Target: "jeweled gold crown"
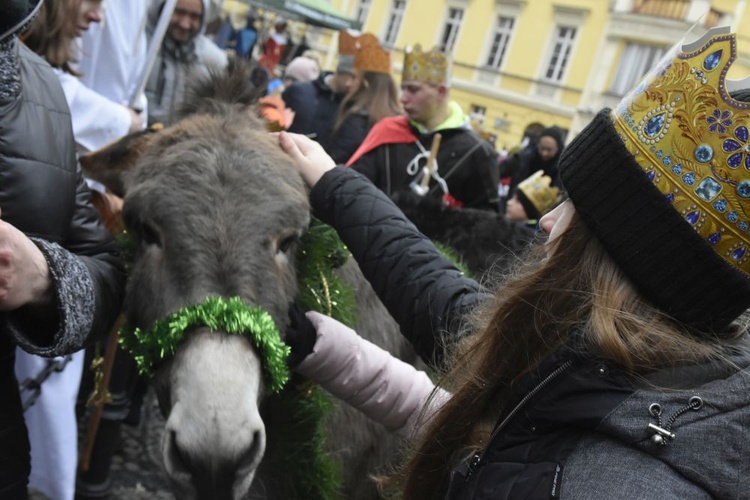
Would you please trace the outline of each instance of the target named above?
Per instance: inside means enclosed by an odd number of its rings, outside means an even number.
[[[519,183],[518,188],[539,213],[543,215],[555,205],[559,199],[559,188],[551,186],[551,177],[545,176],[543,170],[539,170],[526,179]]]
[[[357,46],[354,63],[354,68],[363,71],[390,74],[391,70],[391,60],[390,53],[381,47],[377,37],[370,33],[366,33],[357,38],[356,43]]]
[[[339,31],[338,49],[339,55],[355,55],[357,48],[357,36],[352,35],[348,30],[344,29]]]
[[[419,81],[429,83],[434,85],[447,84],[449,80],[450,72],[450,58],[436,47],[428,52],[423,52],[421,45],[417,44],[415,46],[406,49],[403,67],[402,81]]]
[[[746,274],[750,274],[750,103],[734,100],[727,89],[726,73],[736,57],[736,37],[726,28],[714,28],[697,41],[674,49],[662,61],[611,113],[614,125],[626,146],[648,177],[684,219],[724,260]]]

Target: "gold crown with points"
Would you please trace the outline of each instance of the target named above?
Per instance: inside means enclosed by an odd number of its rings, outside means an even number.
[[[402,81],[418,81],[428,83],[435,85],[448,84],[450,73],[450,57],[440,51],[438,47],[434,47],[428,52],[424,52],[420,44],[414,46],[406,49],[405,54],[403,68]]]
[[[544,175],[543,170],[539,170],[526,179],[519,183],[517,188],[535,208],[539,215],[535,217],[531,214],[527,214],[531,219],[542,215],[552,208],[558,202],[560,192],[559,188],[551,186],[551,177]]]
[[[736,57],[736,37],[725,27],[712,29],[697,41],[675,49],[624,99],[611,115],[615,128],[629,151],[650,180],[672,205],[720,257],[746,275],[750,275],[750,103],[732,99],[727,88],[726,73]]]
[[[370,33],[366,33],[357,38],[357,48],[354,63],[354,68],[366,72],[370,72],[390,74],[391,70],[391,57],[389,52],[382,48],[377,37]]]
[[[349,30],[345,29],[339,31],[338,47],[338,51],[340,55],[355,55],[357,50],[357,41],[358,37],[351,34]]]

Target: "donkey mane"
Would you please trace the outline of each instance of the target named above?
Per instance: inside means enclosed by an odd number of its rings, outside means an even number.
[[[212,69],[206,74],[194,79],[187,85],[183,102],[177,108],[176,116],[178,120],[194,114],[213,114],[218,115],[226,113],[230,109],[242,109],[254,105],[262,95],[265,89],[254,85],[251,78],[254,67],[250,62],[242,59],[232,59],[226,69]]]

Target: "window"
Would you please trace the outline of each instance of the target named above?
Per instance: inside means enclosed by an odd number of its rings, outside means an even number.
[[[563,26],[558,26],[556,29],[552,53],[543,78],[552,82],[561,82],[564,76],[567,65],[569,61],[577,30],[575,27]]]
[[[485,106],[475,105],[477,104],[470,104],[470,113],[469,115],[471,120],[479,124],[483,124],[485,119],[487,110]]]
[[[443,32],[440,43],[440,50],[448,54],[452,52],[455,46],[463,16],[463,9],[457,8],[449,8],[446,23],[443,29]]]
[[[406,4],[405,0],[393,0],[390,12],[388,18],[388,22],[386,32],[384,38],[384,45],[394,46],[395,45],[403,18]]]
[[[498,70],[502,66],[503,59],[509,44],[510,37],[512,33],[514,25],[514,19],[509,17],[502,16],[498,16],[496,26],[493,34],[491,34],[492,40],[489,54],[487,59],[486,66]]]
[[[665,47],[646,45],[629,42],[626,46],[622,54],[617,71],[610,90],[615,95],[622,96],[635,86],[638,81],[651,69],[655,67],[666,51]]]
[[[365,23],[368,16],[371,5],[371,0],[360,0],[356,11],[355,20],[363,26]]]

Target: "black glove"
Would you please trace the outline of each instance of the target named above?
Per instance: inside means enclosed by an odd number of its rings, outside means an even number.
[[[313,350],[317,337],[317,333],[315,328],[305,314],[305,309],[295,302],[290,304],[288,315],[289,315],[290,322],[286,330],[285,342],[291,347],[291,352],[286,362],[290,368],[294,368],[306,358]]]

